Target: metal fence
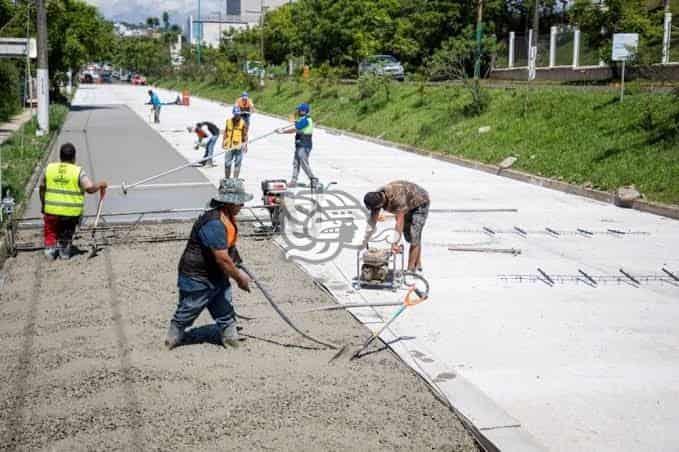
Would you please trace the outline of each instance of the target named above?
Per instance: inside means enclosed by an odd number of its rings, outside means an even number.
[[[671,26],[671,31],[669,49],[669,62],[679,63],[679,26]]]
[[[574,33],[573,29],[563,27],[556,30],[554,64],[556,66],[573,66]]]
[[[524,35],[516,35],[514,45],[514,67],[524,67],[528,66],[528,57],[529,45],[528,36]]]

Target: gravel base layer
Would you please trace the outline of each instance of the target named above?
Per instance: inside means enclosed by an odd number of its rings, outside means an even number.
[[[69,261],[48,262],[41,252],[24,252],[6,262],[0,290],[0,450],[360,450],[426,450],[471,451],[479,450],[456,416],[432,394],[426,384],[377,340],[370,354],[350,362],[347,354],[328,365],[333,352],[301,338],[279,319],[256,288],[250,294],[234,289],[237,313],[259,319],[239,322],[245,339],[237,349],[219,346],[217,332],[207,311],[196,321],[187,344],[167,352],[162,341],[177,301],[176,266],[184,245],[183,240],[157,243],[127,243],[104,247],[94,259],[82,254]],[[334,302],[293,264],[285,261],[273,242],[243,237],[239,247],[244,260],[272,292],[283,310],[289,312]],[[357,347],[368,337],[368,331],[344,311],[292,315],[294,321],[308,333],[332,342]],[[138,227],[128,238],[168,236],[188,226],[162,225]]]

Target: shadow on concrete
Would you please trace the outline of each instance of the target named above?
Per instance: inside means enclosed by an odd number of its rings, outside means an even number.
[[[114,107],[109,106],[93,105],[73,105],[70,107],[70,111],[75,111],[73,112],[80,111],[101,110],[111,110],[116,108]]]

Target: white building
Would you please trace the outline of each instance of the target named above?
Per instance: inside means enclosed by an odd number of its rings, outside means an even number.
[[[205,45],[211,47],[218,47],[224,32],[228,30],[243,30],[258,25],[260,21],[260,15],[262,8],[267,11],[291,2],[293,0],[226,0],[225,5],[226,11],[213,12],[200,18],[192,16],[188,17],[184,33],[186,39],[191,45],[196,44],[199,40]]]

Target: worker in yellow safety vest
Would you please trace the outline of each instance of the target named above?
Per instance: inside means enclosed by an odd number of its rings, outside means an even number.
[[[231,178],[231,168],[233,164],[234,178],[238,179],[243,158],[243,154],[247,152],[248,129],[247,124],[241,115],[241,111],[238,106],[234,106],[232,112],[232,117],[227,120],[224,131],[222,148],[226,150],[225,157],[225,178]]]
[[[84,208],[85,193],[91,194],[99,192],[101,199],[105,196],[107,185],[104,181],[93,183],[82,168],[75,164],[76,149],[72,143],[64,143],[60,149],[60,162],[49,163],[41,179],[39,190],[40,199],[44,218],[44,236],[45,254],[48,259],[53,260],[59,257],[63,259],[69,259],[73,253],[72,241],[75,230],[79,223],[83,214]]]

